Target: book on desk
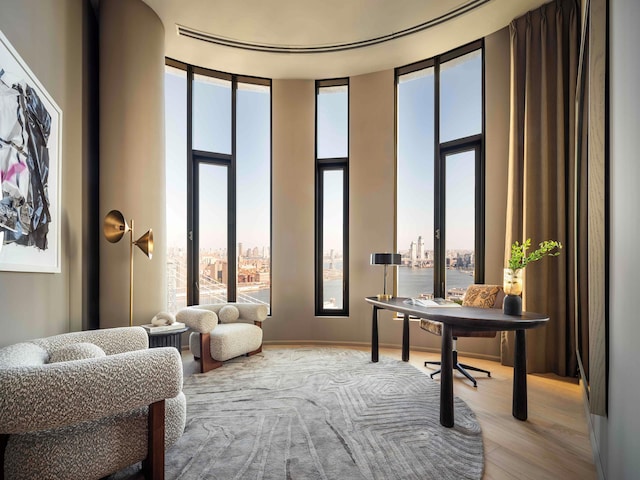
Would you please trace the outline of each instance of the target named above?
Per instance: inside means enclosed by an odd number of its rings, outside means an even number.
[[[408,298],[404,300],[404,304],[410,305],[426,307],[430,308],[435,307],[441,307],[445,308],[456,307],[460,307],[461,305],[451,300],[440,298],[427,299],[421,298]],[[404,318],[404,314],[400,313],[397,313],[397,318]],[[408,317],[411,319],[417,319],[419,318],[411,315]]]

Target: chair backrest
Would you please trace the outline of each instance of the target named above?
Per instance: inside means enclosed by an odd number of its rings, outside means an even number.
[[[502,286],[496,285],[491,285],[475,284],[468,287],[463,298],[462,305],[465,306],[485,308],[502,308],[502,303],[505,295]]]

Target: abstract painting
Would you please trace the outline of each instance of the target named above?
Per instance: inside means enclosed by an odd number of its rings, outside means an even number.
[[[62,111],[0,30],[0,270],[31,272],[60,272],[61,225],[60,220],[60,184]]]

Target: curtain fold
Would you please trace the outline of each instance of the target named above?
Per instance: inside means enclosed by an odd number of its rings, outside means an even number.
[[[578,370],[575,352],[574,292],[573,229],[579,227],[574,215],[575,187],[575,97],[579,50],[579,6],[577,0],[556,0],[511,22],[510,132],[505,265],[513,242],[531,238],[533,246],[546,239],[559,240],[565,247],[559,257],[544,259],[527,266],[524,271],[523,309],[548,314],[551,319],[546,327],[527,331],[527,367],[529,372],[553,372],[563,376],[574,376]],[[503,332],[501,344],[502,364],[513,365],[514,334]]]

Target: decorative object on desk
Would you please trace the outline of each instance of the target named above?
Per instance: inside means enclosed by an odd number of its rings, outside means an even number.
[[[561,243],[553,240],[549,240],[541,242],[536,250],[527,255],[526,251],[531,245],[531,240],[529,237],[521,244],[517,241],[512,244],[511,249],[511,255],[508,262],[509,267],[504,269],[503,286],[506,296],[503,303],[503,312],[507,315],[522,315],[522,300],[521,296],[523,288],[523,271],[526,266],[531,263],[539,260],[546,256],[558,256],[562,247]]]
[[[162,326],[174,324],[176,320],[175,317],[172,313],[163,311],[157,314],[152,318],[151,323],[154,326]]]
[[[120,241],[125,234],[129,233],[130,255],[130,278],[129,301],[129,325],[133,326],[133,248],[135,244],[150,260],[152,258],[153,248],[153,231],[150,229],[138,239],[134,241],[134,221],[130,219],[130,226],[126,221],[123,214],[117,210],[112,210],[106,215],[103,226],[103,231],[106,238],[110,243],[116,243]]]
[[[387,294],[386,284],[387,276],[387,265],[401,265],[401,255],[397,253],[372,253],[371,258],[370,265],[384,265],[384,280],[383,293],[376,296],[380,300],[390,300],[394,296],[391,294]]]

